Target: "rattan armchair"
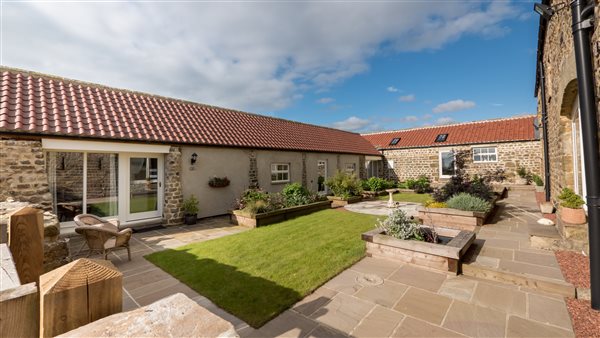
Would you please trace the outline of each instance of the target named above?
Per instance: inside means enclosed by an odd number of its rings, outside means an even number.
[[[116,225],[108,221],[91,214],[83,214],[75,217],[74,221],[78,227],[74,228],[76,232],[84,237],[89,248],[88,257],[94,252],[102,253],[105,260],[110,251],[120,248],[127,248],[128,258],[131,262],[131,256],[129,242],[133,231],[129,228],[119,231],[118,224]]]

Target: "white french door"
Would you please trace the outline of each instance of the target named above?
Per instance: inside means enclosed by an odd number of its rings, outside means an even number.
[[[157,154],[125,153],[120,155],[121,167],[121,189],[124,193],[120,201],[120,207],[127,222],[162,217],[163,195],[163,154]]]

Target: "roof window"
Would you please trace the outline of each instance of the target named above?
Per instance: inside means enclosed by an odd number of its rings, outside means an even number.
[[[400,140],[400,138],[394,138],[390,141],[389,145],[397,145]]]
[[[448,136],[448,134],[440,134],[436,137],[435,142],[445,142]]]

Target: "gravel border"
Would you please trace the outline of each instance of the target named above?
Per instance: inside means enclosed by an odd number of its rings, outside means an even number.
[[[556,251],[555,255],[563,275],[568,282],[579,288],[590,288],[590,266],[589,257],[577,252],[569,251]]]
[[[576,337],[582,337],[591,338],[593,337],[600,338],[600,311],[592,310],[590,301],[584,300],[567,298],[566,301],[568,310],[571,316],[573,327]]]

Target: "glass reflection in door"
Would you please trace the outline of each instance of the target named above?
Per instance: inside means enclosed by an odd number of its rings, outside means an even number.
[[[130,214],[145,212],[158,211],[158,159],[150,157],[131,157],[129,165],[130,169],[129,194],[130,192],[129,209]]]

